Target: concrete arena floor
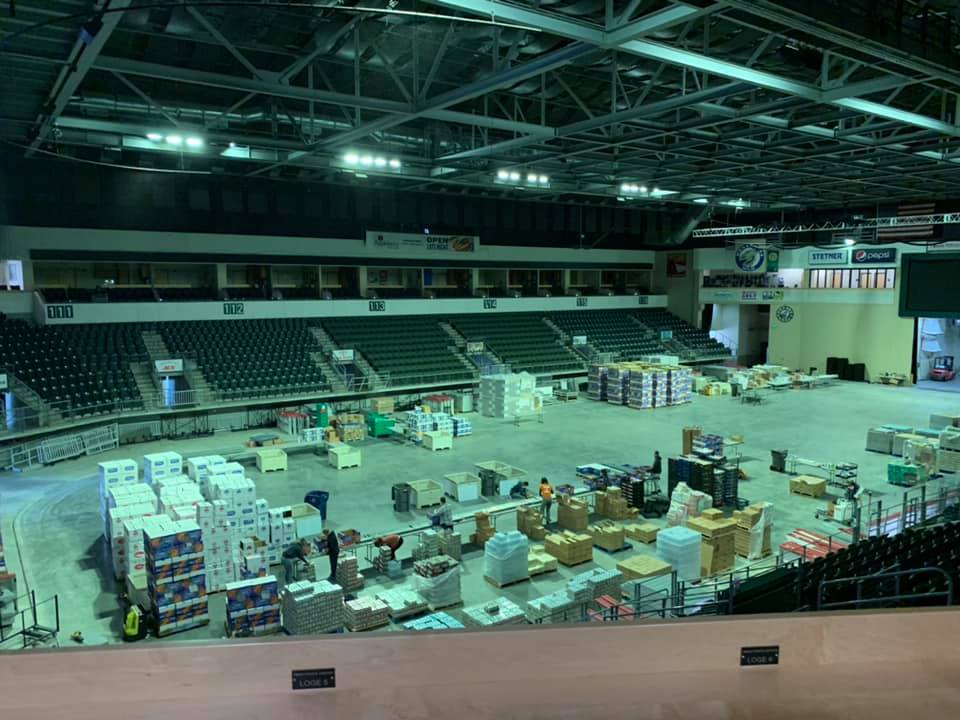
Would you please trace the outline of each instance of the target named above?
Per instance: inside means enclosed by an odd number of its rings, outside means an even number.
[[[363,446],[363,467],[337,471],[313,455],[291,456],[289,472],[262,475],[252,466],[248,473],[271,506],[299,501],[310,488],[331,491],[328,524],[337,529],[358,528],[366,535],[407,528],[424,521],[424,512],[397,515],[392,509],[390,486],[399,481],[442,477],[445,473],[473,470],[473,462],[496,459],[527,469],[533,486],[542,474],[555,484],[574,481],[574,466],[590,462],[646,464],[658,448],[665,458],[681,452],[681,427],[695,424],[712,433],[745,435],[742,467],[751,478],[741,484],[740,495],[752,501],[766,500],[774,503],[774,545],[782,543],[785,534],[799,527],[834,534],[839,526],[814,519],[814,511],[825,502],[788,494],[788,476],[769,472],[770,448],[787,448],[793,455],[827,461],[859,462],[861,484],[887,505],[899,504],[902,491],[886,483],[887,456],[863,451],[866,428],[886,422],[927,427],[929,412],[959,409],[953,395],[892,386],[840,383],[831,387],[770,393],[760,406],[748,406],[731,397],[696,397],[691,405],[643,411],[585,400],[547,406],[543,425],[527,420],[517,428],[510,422],[472,415],[475,435],[455,441],[454,450],[434,453],[385,441],[371,441]],[[126,446],[103,455],[69,461],[21,473],[0,473],[0,513],[8,561],[21,578],[20,591],[35,590],[39,600],[59,593],[62,617],[61,643],[75,630],[82,630],[89,644],[117,641],[120,623],[114,584],[103,544],[96,475],[96,462],[172,449],[186,456],[235,451],[252,431],[179,441]],[[498,591],[483,580],[483,553],[465,555],[462,585],[465,604],[480,603],[501,594],[519,602],[559,589],[569,577],[592,567],[588,564],[548,574]],[[174,635],[169,641],[222,637],[222,596],[213,595],[210,626]],[[593,564],[612,568],[631,552],[610,556],[596,550]],[[488,503],[453,504],[455,517],[471,514]],[[391,583],[368,580],[363,596]],[[504,516],[497,528],[514,529],[514,517]],[[635,543],[634,553],[652,553],[654,548]],[[412,541],[399,554],[409,558]]]

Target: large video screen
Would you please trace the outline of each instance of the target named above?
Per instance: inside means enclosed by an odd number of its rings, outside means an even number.
[[[900,288],[900,315],[904,317],[960,318],[960,253],[908,253],[903,255]]]

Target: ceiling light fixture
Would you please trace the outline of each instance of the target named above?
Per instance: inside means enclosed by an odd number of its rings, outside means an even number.
[[[374,162],[376,166],[381,168],[386,167],[387,163],[386,157],[376,157]]]
[[[536,183],[537,181],[537,174],[533,173],[529,173],[526,178],[528,183]]]
[[[851,246],[855,244],[855,240],[852,238],[850,238],[849,237],[844,239],[844,244],[848,246]]]
[[[360,158],[360,164],[364,166],[371,166],[373,163],[373,157],[370,155],[365,155]]]
[[[549,181],[549,177],[545,175],[539,175],[538,180],[539,184],[547,184]]]
[[[153,142],[159,142],[163,139],[163,135],[159,133],[151,132],[146,135],[147,139]]]
[[[393,169],[399,169],[401,166],[401,161],[395,158],[389,160],[389,167]]]
[[[509,180],[509,171],[505,170],[506,169],[502,169],[497,172],[497,178],[500,180]]]
[[[639,192],[644,193],[648,192],[647,191],[647,187],[644,185],[640,185],[639,188]]]
[[[708,204],[709,200],[706,198],[697,198],[693,200],[694,203],[701,204]]]
[[[356,165],[359,161],[359,157],[357,153],[353,152],[347,152],[344,156],[344,160],[347,164],[352,165]]]
[[[186,142],[187,146],[191,148],[199,148],[203,146],[203,139],[199,137],[194,136],[186,138]]]
[[[510,180],[515,182],[519,181],[521,177],[519,172],[515,171],[511,171],[509,174],[509,178]]]
[[[166,143],[176,146],[180,146],[183,141],[182,137],[178,135],[168,135],[165,139]]]

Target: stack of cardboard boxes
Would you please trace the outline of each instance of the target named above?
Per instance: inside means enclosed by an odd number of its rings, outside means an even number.
[[[537,575],[553,571],[558,569],[558,562],[556,558],[548,553],[541,547],[531,547],[528,552],[528,572],[531,577]]]
[[[355,556],[348,556],[339,559],[336,572],[336,583],[342,587],[345,593],[355,593],[364,587],[364,577],[359,573],[358,564],[358,558]]]
[[[639,511],[635,508],[631,507],[627,501],[622,495],[619,487],[610,487],[606,491],[596,493],[596,510],[598,514],[614,520],[627,520],[634,519],[639,517]]]
[[[737,526],[737,520],[731,519],[710,519],[706,517],[700,517],[687,520],[687,527],[701,533],[701,556],[700,565],[702,578],[730,571],[734,568],[735,560],[735,537]]]
[[[503,625],[515,625],[526,624],[524,611],[513,602],[505,598],[498,598],[492,601],[462,609],[466,627],[487,627]]]
[[[338,422],[337,432],[340,440],[345,443],[358,442],[364,440],[366,436],[366,418],[361,414],[348,414],[338,414],[336,418]]]
[[[250,635],[257,635],[275,633],[280,629],[280,603],[278,583],[275,577],[271,575],[261,578],[256,578],[229,583],[225,587],[225,598],[227,614],[226,624],[229,634]]]
[[[626,580],[644,579],[664,575],[670,574],[672,569],[670,564],[657,558],[645,555],[636,555],[627,559],[617,563],[617,568],[623,575]]]
[[[157,515],[157,499],[150,486],[140,483],[126,483],[107,488],[105,497],[101,503],[104,510],[104,535],[109,547],[115,579],[122,579],[127,573],[128,563],[136,564],[144,562],[143,556],[131,556],[128,560],[126,521],[148,518]],[[133,535],[144,527],[141,525],[132,526]],[[142,542],[138,544],[142,550]]]
[[[469,537],[472,543],[482,548],[485,544],[496,532],[487,513],[478,511],[475,515],[476,532]]]
[[[386,604],[373,597],[365,597],[345,602],[343,606],[343,613],[344,623],[348,629],[354,632],[369,630],[389,624],[389,610]]]
[[[439,554],[440,534],[437,530],[425,530],[420,537],[420,542],[418,546],[414,548],[412,555],[414,560],[420,560],[430,558]]]
[[[553,623],[561,623],[580,619],[581,611],[581,604],[564,589],[528,601],[525,610],[525,615],[529,621],[546,624]]]
[[[464,625],[446,612],[439,612],[409,621],[403,625],[403,629],[411,631],[430,631],[456,629],[464,629]]]
[[[439,554],[445,555],[459,561],[462,556],[462,537],[460,533],[444,530],[440,535],[438,548]]]
[[[547,553],[557,558],[560,563],[571,566],[591,561],[593,557],[593,539],[589,534],[566,531],[559,533],[548,534],[545,539],[544,547]]]
[[[381,591],[375,594],[375,598],[387,606],[389,615],[393,620],[398,620],[425,612],[428,608],[427,601],[418,593],[408,588],[401,587]]]
[[[625,544],[625,531],[623,527],[610,521],[605,521],[588,527],[587,532],[592,538],[594,545],[604,550],[611,552],[615,552],[624,548]]]
[[[737,524],[735,535],[735,553],[739,556],[754,560],[772,555],[772,522],[771,518],[772,506],[768,503],[755,503],[740,511],[734,511],[733,518]]]
[[[589,522],[589,506],[584,502],[561,494],[558,505],[557,521],[559,527],[566,530],[577,531],[583,531],[587,529]]]
[[[291,583],[284,587],[281,597],[281,614],[283,629],[292,635],[328,633],[343,626],[343,590],[339,586],[324,580],[316,583],[305,581]]]
[[[941,471],[955,473],[960,471],[960,432],[951,426],[951,429],[945,431],[941,434],[939,448],[937,455],[937,464]]]
[[[413,589],[423,596],[431,610],[435,610],[459,603],[461,599],[460,566],[458,562],[445,556],[439,556],[434,558],[418,561],[414,563]]]
[[[528,562],[529,539],[522,533],[518,531],[498,533],[486,543],[484,550],[484,575],[487,580],[501,587],[519,581],[529,579]]]
[[[173,476],[181,475],[183,471],[183,459],[181,455],[175,452],[168,451],[164,452],[144,455],[143,462],[144,479],[147,483],[152,484],[158,479]]]
[[[143,530],[147,580],[147,595],[155,620],[158,635],[162,636],[208,623],[209,617],[204,562],[204,550],[201,528],[193,521],[174,521],[162,515],[149,519]]]
[[[542,513],[533,507],[517,507],[517,524],[518,530],[532,540],[543,540],[546,535],[546,531],[542,523]]]
[[[650,523],[631,523],[624,526],[625,537],[636,540],[645,544],[649,544],[656,541],[656,536],[660,529],[659,527]]]

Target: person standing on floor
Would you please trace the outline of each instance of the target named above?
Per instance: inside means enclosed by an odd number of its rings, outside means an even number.
[[[379,538],[374,541],[374,546],[378,548],[382,546],[388,547],[391,551],[391,560],[395,560],[397,550],[403,545],[404,541],[400,535],[396,534],[390,534]]]
[[[324,529],[322,533],[325,543],[330,565],[330,575],[328,579],[331,583],[336,581],[336,573],[340,548],[337,534],[329,529]]]
[[[307,564],[307,556],[310,552],[310,546],[307,540],[304,539],[292,544],[285,549],[282,554],[282,560],[284,568],[285,584],[290,584],[296,580],[296,563],[300,562]]]
[[[539,489],[539,494],[541,498],[541,512],[543,525],[546,526],[550,523],[550,512],[552,505],[554,490],[546,477],[542,477]]]
[[[662,471],[662,460],[659,451],[655,451],[654,460],[651,466],[651,473],[653,474],[660,475]]]

